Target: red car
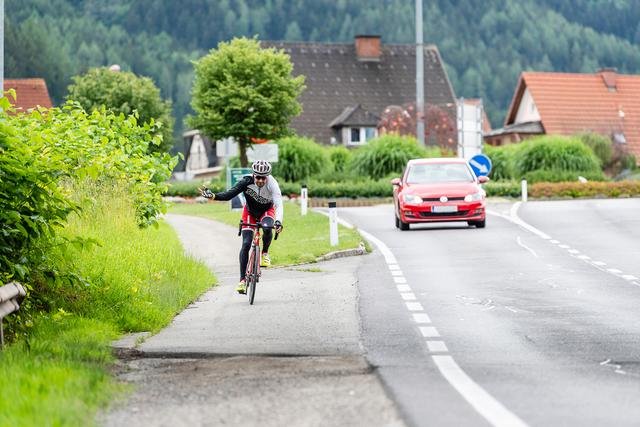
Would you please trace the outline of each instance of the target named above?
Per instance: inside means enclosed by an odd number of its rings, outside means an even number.
[[[396,178],[391,181],[394,187],[393,192],[395,211],[395,221],[396,227],[402,230],[408,230],[411,223],[463,221],[478,228],[484,228],[486,224],[485,200],[486,194],[479,184],[486,182],[490,179],[484,176],[477,177],[465,159],[456,158],[411,159],[407,165],[402,178]]]

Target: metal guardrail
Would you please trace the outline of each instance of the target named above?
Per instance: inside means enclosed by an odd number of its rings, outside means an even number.
[[[4,337],[2,320],[6,316],[18,310],[19,308],[18,299],[21,299],[26,296],[26,292],[23,286],[16,282],[12,282],[1,287],[0,288],[0,348],[4,347]]]

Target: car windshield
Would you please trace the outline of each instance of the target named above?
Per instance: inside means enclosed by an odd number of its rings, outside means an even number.
[[[407,175],[407,183],[412,184],[449,183],[464,182],[473,182],[474,179],[467,165],[462,163],[433,163],[429,164],[416,164],[411,166]]]

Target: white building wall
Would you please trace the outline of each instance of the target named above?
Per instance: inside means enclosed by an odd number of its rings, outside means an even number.
[[[526,88],[521,100],[516,116],[514,124],[522,123],[526,122],[539,121],[541,120],[540,115],[538,111],[534,101],[527,87]]]

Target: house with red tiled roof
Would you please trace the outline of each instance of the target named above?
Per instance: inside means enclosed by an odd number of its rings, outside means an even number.
[[[10,99],[17,111],[24,112],[37,107],[52,108],[52,103],[44,79],[38,78],[31,78],[27,79],[4,79],[4,92],[13,89],[16,93],[16,100]]]
[[[503,127],[484,134],[484,141],[491,145],[501,145],[518,142],[533,135],[548,134],[571,135],[583,132],[593,132],[611,137],[615,144],[633,154],[640,160],[640,75],[629,75],[619,74],[613,69],[603,69],[596,73],[589,74],[539,72],[522,72]]]

